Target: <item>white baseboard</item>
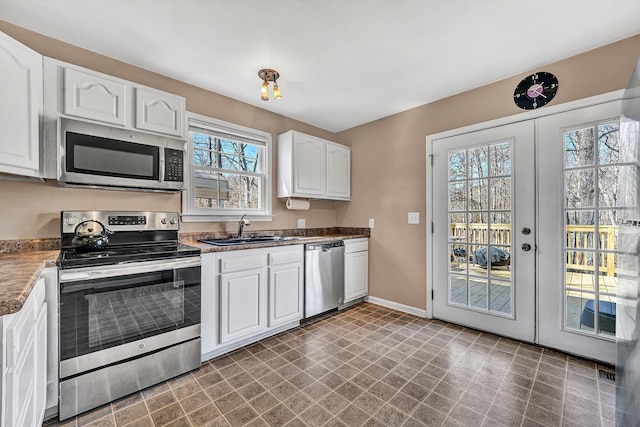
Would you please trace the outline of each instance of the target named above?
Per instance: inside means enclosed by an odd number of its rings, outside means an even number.
[[[365,297],[365,301],[378,305],[382,306],[403,312],[409,314],[414,315],[425,318],[427,317],[427,313],[425,309],[421,309],[399,303],[375,297],[371,296]]]

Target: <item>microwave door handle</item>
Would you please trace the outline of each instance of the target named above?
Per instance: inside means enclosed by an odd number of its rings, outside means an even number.
[[[165,163],[166,161],[165,151],[165,147],[159,147],[159,175],[158,173],[159,178],[159,182],[164,182],[165,180],[165,173],[166,167]]]

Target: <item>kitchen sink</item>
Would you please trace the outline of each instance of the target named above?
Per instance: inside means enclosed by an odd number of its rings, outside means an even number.
[[[237,238],[222,239],[208,240],[199,240],[200,242],[218,246],[226,246],[241,245],[263,243],[285,241],[297,240],[297,238],[293,237],[267,236],[263,236],[261,237],[251,237],[239,239]]]

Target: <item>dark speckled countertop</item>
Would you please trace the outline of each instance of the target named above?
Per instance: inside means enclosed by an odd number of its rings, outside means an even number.
[[[47,267],[54,267],[59,253],[59,250],[36,250],[34,251],[21,251],[9,253],[0,253],[0,315],[5,315],[18,312],[26,301],[42,270]]]
[[[313,243],[317,243],[356,238],[369,237],[367,234],[328,234],[327,235],[315,236],[302,236],[290,237],[286,240],[277,240],[270,242],[251,243],[243,245],[237,245],[221,246],[204,243],[197,240],[183,240],[182,243],[201,249],[202,253],[217,252],[222,252],[236,250],[252,249],[277,246],[286,246]]]

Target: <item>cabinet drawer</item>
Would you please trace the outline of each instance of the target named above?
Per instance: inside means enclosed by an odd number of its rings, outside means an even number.
[[[344,241],[345,245],[345,253],[349,253],[363,251],[368,251],[368,238],[359,238],[357,239],[350,239]]]
[[[276,251],[269,253],[269,266],[279,265],[298,262],[303,262],[303,255],[302,246],[296,246],[294,250],[289,249]]]
[[[267,263],[267,259],[266,254],[262,254],[248,255],[244,254],[236,256],[226,257],[220,259],[220,273],[225,273],[246,270],[255,268],[266,267]]]

